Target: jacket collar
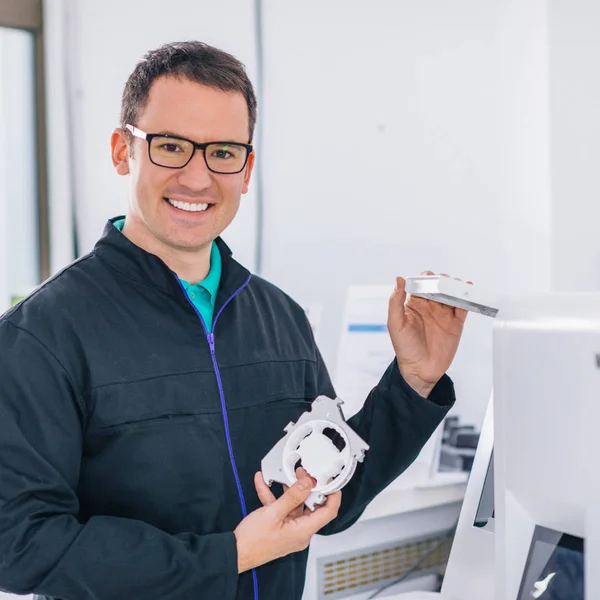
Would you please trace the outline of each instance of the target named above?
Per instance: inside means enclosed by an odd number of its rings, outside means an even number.
[[[151,286],[171,295],[181,297],[182,293],[176,273],[169,268],[164,261],[157,256],[146,251],[133,243],[115,227],[113,223],[124,217],[120,216],[108,220],[101,237],[94,247],[93,253],[112,266],[115,270],[145,286]],[[232,258],[232,252],[221,238],[217,238],[216,243],[221,255],[222,263],[222,272],[218,295],[227,298],[235,293],[248,279],[250,275],[249,271]]]

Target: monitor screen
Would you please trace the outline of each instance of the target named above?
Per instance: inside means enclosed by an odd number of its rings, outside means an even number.
[[[542,527],[538,525],[534,532],[517,600],[529,600],[533,599],[550,600],[584,600],[584,541],[580,538]]]
[[[477,511],[474,522],[475,527],[483,528],[494,531],[493,522],[495,513],[494,492],[494,472],[493,451],[492,451]]]

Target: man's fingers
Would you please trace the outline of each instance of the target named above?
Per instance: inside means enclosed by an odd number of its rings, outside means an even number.
[[[306,515],[306,526],[310,526],[313,534],[317,532],[334,519],[336,518],[341,504],[341,491],[339,491],[329,495],[326,501],[322,506],[318,507],[310,514]]]
[[[401,277],[396,277],[396,282],[394,290],[389,300],[388,313],[388,327],[390,330],[395,329],[402,329],[404,323],[405,311],[404,307],[407,296],[405,289],[406,283],[405,279]]]
[[[468,315],[468,310],[464,309],[456,308],[454,308],[454,315],[458,320],[459,322],[463,323],[465,322]]]
[[[268,506],[277,500],[270,489],[264,481],[263,477],[261,472],[256,472],[254,479],[255,486],[259,499],[264,506]]]

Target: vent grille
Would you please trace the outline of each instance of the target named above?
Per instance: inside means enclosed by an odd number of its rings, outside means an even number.
[[[401,544],[388,544],[318,560],[319,600],[333,600],[384,586],[414,569],[406,580],[441,571],[447,563],[452,540],[446,535],[440,535],[406,541]],[[414,567],[421,561],[417,568]]]

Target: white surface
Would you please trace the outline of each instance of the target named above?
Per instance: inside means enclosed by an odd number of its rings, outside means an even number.
[[[460,600],[492,600],[495,586],[495,535],[492,531],[473,526],[475,521],[494,445],[493,399],[490,399],[467,488],[442,587],[442,593],[445,598]]]
[[[430,480],[428,467],[425,463],[415,462],[408,470],[379,494],[368,506],[360,518],[358,522],[422,510],[442,505],[462,502],[465,493],[466,483],[462,481],[449,483],[444,485],[427,485]]]
[[[600,346],[600,294],[566,295],[514,298],[503,303],[502,317],[496,318],[494,336],[495,475],[496,493],[496,570],[497,600],[516,598],[535,526],[539,525],[580,537],[585,537],[585,510],[588,475],[581,464],[586,454],[584,443],[585,403],[598,400],[598,375],[596,355]]]
[[[600,238],[597,225],[600,221],[600,180],[597,175],[600,157],[600,78],[590,75],[597,70],[600,53],[600,4],[595,0],[548,0],[549,89],[550,107],[552,210],[553,243],[552,252],[552,286],[555,291],[600,291]]]

